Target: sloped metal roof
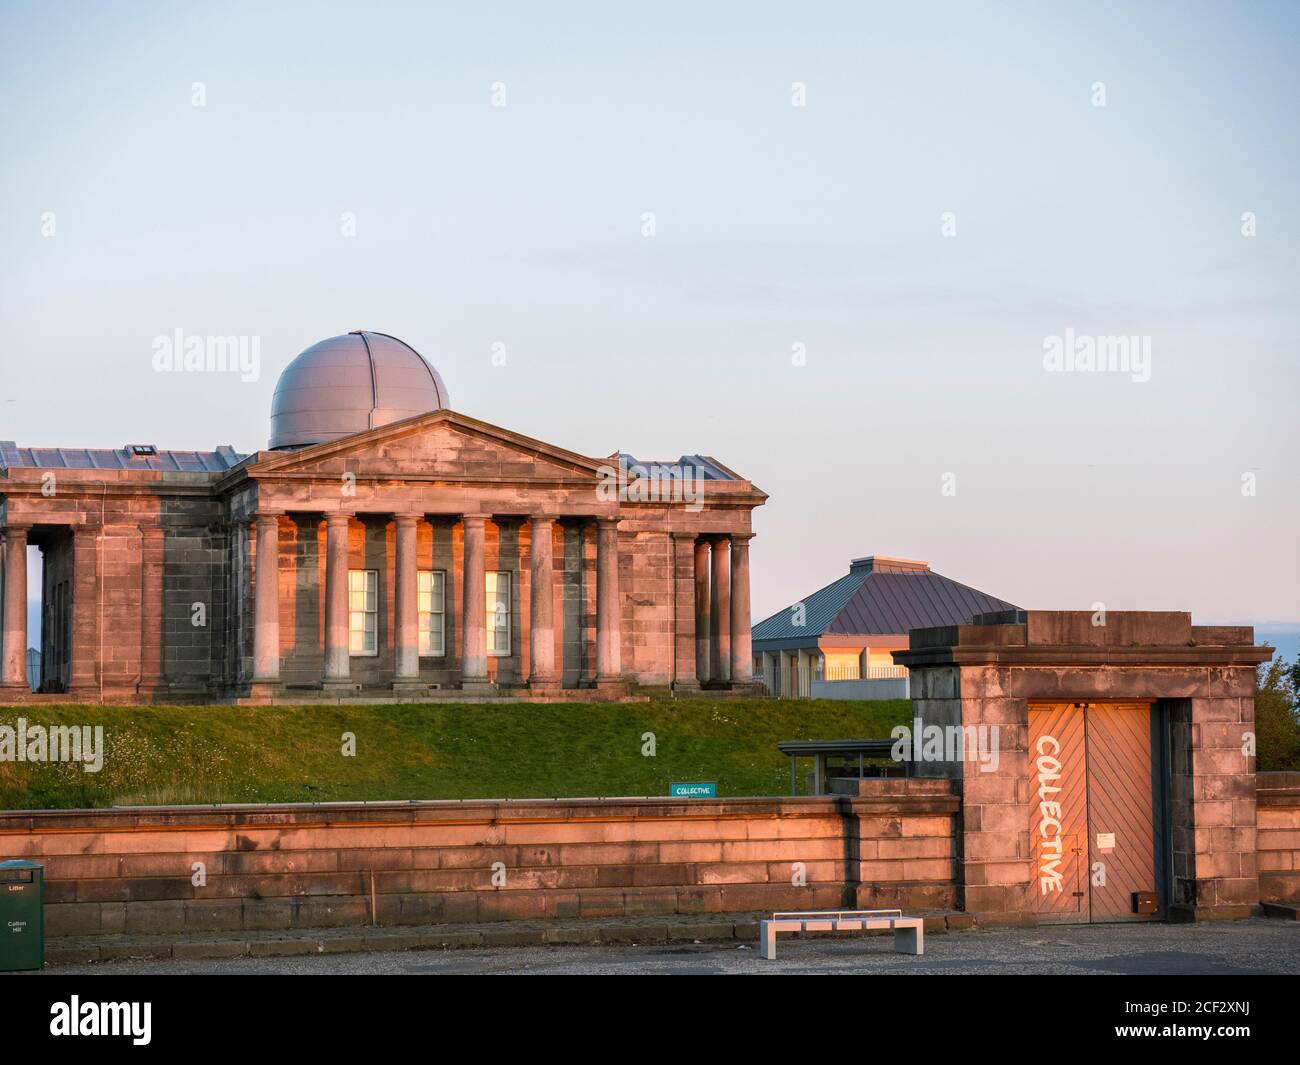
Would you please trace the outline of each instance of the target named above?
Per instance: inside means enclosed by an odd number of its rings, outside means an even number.
[[[795,626],[795,609],[799,604],[794,604],[758,623],[752,630],[752,640],[808,638],[822,635],[848,601],[859,589],[867,576],[867,572],[851,572],[801,601],[804,608],[804,626]]]
[[[631,472],[636,466],[648,470],[652,467],[658,467],[666,474],[675,467],[684,470],[690,469],[694,471],[691,476],[707,480],[736,480],[733,475],[714,460],[707,456],[697,454],[691,455],[684,455],[674,461],[662,460],[639,460],[625,452],[619,452],[617,457],[624,460]]]
[[[20,448],[12,441],[0,441],[0,468],[143,470],[166,472],[222,473],[232,469],[248,457],[222,445],[213,451],[180,451],[158,450],[153,455],[135,455],[129,446],[118,449]]]
[[[807,624],[801,628],[793,625],[793,606],[785,609],[754,626],[752,640],[779,640],[808,639],[826,635],[906,635],[911,629],[967,623],[975,614],[1018,609],[1015,605],[933,572],[923,563],[893,566],[886,559],[874,566],[872,558],[855,562],[849,574],[804,600]]]
[[[830,634],[907,634],[911,629],[966,623],[976,614],[1017,608],[1012,604],[935,573],[901,573],[873,572],[868,575],[858,593],[848,601],[825,631]]]

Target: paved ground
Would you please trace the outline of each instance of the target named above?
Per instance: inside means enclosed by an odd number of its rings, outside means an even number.
[[[61,974],[245,974],[268,973],[307,974],[774,974],[854,973],[915,974],[1300,974],[1300,922],[1258,919],[1193,925],[1073,926],[980,930],[927,935],[924,957],[893,954],[889,937],[845,937],[782,941],[777,961],[759,959],[755,946],[734,940],[598,945],[495,947],[464,950],[421,950],[193,960],[116,961],[89,965],[63,965],[49,971]]]

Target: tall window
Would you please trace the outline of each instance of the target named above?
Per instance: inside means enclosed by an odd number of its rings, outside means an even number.
[[[511,642],[511,596],[510,573],[506,571],[490,571],[486,573],[487,647],[490,655],[505,656],[510,654]]]
[[[440,570],[418,572],[419,652],[420,656],[445,656],[445,572]]]
[[[349,642],[351,655],[377,655],[377,625],[378,615],[377,596],[378,570],[350,570],[348,575],[349,597]]]

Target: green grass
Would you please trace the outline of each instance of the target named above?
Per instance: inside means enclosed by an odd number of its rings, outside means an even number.
[[[0,809],[28,809],[212,803],[667,795],[669,781],[716,780],[720,796],[784,795],[789,793],[789,761],[775,747],[783,739],[882,738],[910,717],[909,701],[702,699],[623,704],[458,704],[238,707],[168,707],[33,706],[0,710],[0,725],[15,726],[20,715],[31,725],[103,725],[104,768],[92,774],[73,764],[0,761]],[[341,755],[343,733],[356,735],[356,757]],[[655,734],[656,756],[642,755],[643,733]]]

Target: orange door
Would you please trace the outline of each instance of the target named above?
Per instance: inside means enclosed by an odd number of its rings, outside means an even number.
[[[1072,703],[1031,705],[1029,716],[1029,748],[1031,811],[1032,888],[1040,920],[1085,921],[1089,919],[1085,862],[1087,829],[1086,744],[1085,714]]]
[[[1151,710],[1149,704],[1106,703],[1087,706],[1087,746],[1090,895],[1092,921],[1122,921],[1158,919],[1158,915],[1140,916],[1133,912],[1133,893],[1156,891],[1153,782],[1152,775]]]
[[[1157,891],[1150,703],[1044,703],[1029,706],[1029,761],[1031,809],[1032,888],[1040,921],[1101,922],[1160,919],[1160,915],[1140,916],[1133,912],[1133,893]]]

